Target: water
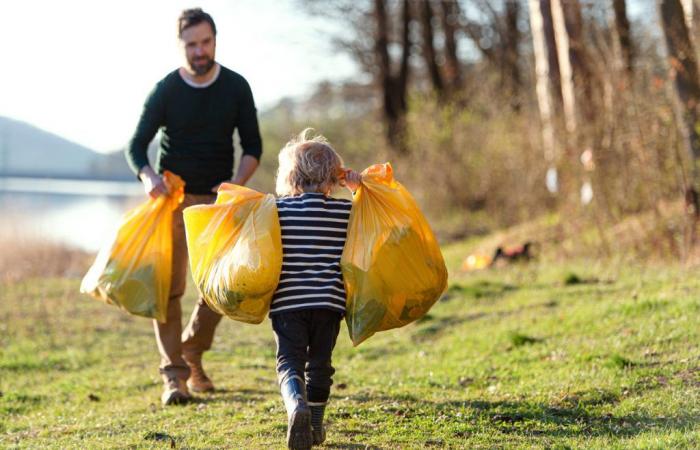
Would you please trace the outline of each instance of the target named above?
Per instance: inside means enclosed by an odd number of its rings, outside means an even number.
[[[18,178],[0,178],[0,235],[3,240],[28,240],[41,238],[90,251],[96,251],[112,236],[123,214],[130,209],[146,199],[141,185],[135,180],[131,182],[113,182],[77,180],[61,180]]]

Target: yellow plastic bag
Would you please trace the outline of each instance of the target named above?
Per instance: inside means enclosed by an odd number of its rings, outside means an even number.
[[[263,194],[241,186],[225,183],[219,188],[216,203],[212,205],[197,205],[184,209],[184,217],[191,272],[200,293],[209,306],[215,311],[238,321],[255,324],[262,322],[269,310],[271,299],[279,281],[282,263],[281,233],[275,200],[271,194]]]
[[[160,322],[165,323],[172,275],[172,215],[184,198],[184,183],[180,177],[166,170],[164,174],[164,181],[171,194],[150,199],[127,213],[122,219],[115,236],[99,252],[94,263],[82,280],[80,291],[107,303],[116,305],[132,314],[156,319]]]
[[[438,244],[432,231],[413,198],[400,183],[394,180],[392,167],[389,163],[374,165],[364,171],[361,185],[353,196],[353,206],[349,221],[347,239],[341,260],[341,266],[347,295],[346,320],[352,342],[356,346],[377,332],[403,326],[422,317],[445,291],[447,283],[447,270]]]

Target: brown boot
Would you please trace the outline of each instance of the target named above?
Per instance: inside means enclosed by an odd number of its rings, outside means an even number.
[[[164,390],[161,396],[161,401],[164,406],[180,404],[184,404],[191,400],[191,398],[185,381],[173,376],[169,376],[164,379]]]
[[[191,391],[196,393],[211,392],[215,390],[213,383],[207,375],[202,366],[202,355],[192,352],[187,352],[183,350],[183,358],[190,369],[190,375],[187,381],[187,386]]]

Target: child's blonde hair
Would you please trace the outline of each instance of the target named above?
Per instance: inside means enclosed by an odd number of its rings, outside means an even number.
[[[328,193],[333,187],[339,183],[339,178],[343,165],[342,159],[330,145],[325,137],[321,135],[312,136],[314,131],[312,128],[306,128],[282,148],[279,154],[279,166],[276,181],[276,191],[279,196],[296,195],[306,192],[317,192]]]

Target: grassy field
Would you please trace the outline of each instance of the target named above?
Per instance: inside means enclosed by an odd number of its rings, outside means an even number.
[[[533,264],[470,274],[456,272],[465,247],[457,245],[444,249],[452,272],[448,294],[420,322],[399,330],[378,334],[357,348],[352,348],[344,325],[333,361],[337,371],[327,418],[330,425],[327,448],[700,448],[700,279],[696,269],[668,266],[638,267],[633,264]],[[274,377],[274,343],[268,321],[257,327],[223,320],[212,351],[205,356],[205,364],[220,390],[186,406],[163,408],[159,402],[158,356],[150,323],[78,294],[79,278],[9,279],[0,284],[0,446],[6,448],[283,448],[286,420]],[[190,289],[184,303],[188,315],[195,293]]]

